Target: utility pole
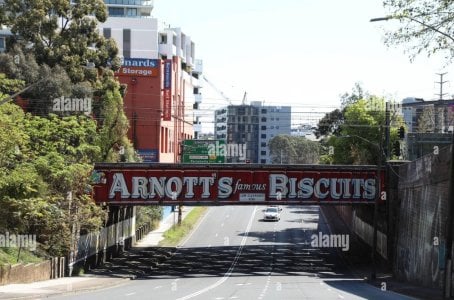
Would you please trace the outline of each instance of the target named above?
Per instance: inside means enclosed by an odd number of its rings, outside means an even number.
[[[439,100],[442,101],[444,96],[448,94],[447,93],[443,93],[443,85],[449,81],[443,81],[443,77],[448,73],[444,72],[446,73],[435,73],[440,76],[440,81],[438,82],[434,82],[440,85],[440,90],[439,94],[435,94],[439,96]]]
[[[437,133],[442,132],[442,128],[445,121],[445,109],[442,105],[443,112],[439,115],[439,105],[435,104],[434,105],[434,113],[435,129],[435,133]],[[444,73],[438,73],[436,74],[440,76],[440,81],[438,82],[434,82],[440,85],[440,90],[439,94],[435,94],[439,97],[438,101],[443,101],[444,96],[448,93],[443,93],[443,87],[446,82],[448,81],[444,81],[443,78],[447,73],[446,72]]]

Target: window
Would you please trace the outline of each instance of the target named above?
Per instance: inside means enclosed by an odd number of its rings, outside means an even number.
[[[261,147],[266,147],[266,142],[262,142],[261,145]]]
[[[123,29],[123,56],[126,57],[131,57],[131,30],[129,29]]]
[[[262,109],[261,112],[262,114],[266,114],[267,113],[267,109]]]
[[[279,117],[276,117],[276,121],[279,121]]]
[[[244,107],[240,107],[239,109],[238,107],[238,115],[245,115],[245,108]]]
[[[103,28],[103,36],[106,38],[111,38],[111,28]]]
[[[262,117],[261,120],[261,122],[266,122],[267,120],[267,118],[266,117]]]
[[[279,126],[276,126],[276,129],[279,129]]]
[[[261,134],[261,138],[264,139],[266,139],[266,134]]]
[[[266,159],[261,159],[261,163],[264,164],[266,163]]]
[[[271,117],[271,121],[274,121],[274,117]]]
[[[127,8],[127,16],[137,16],[137,8]]]
[[[167,35],[165,34],[161,34],[160,37],[160,44],[167,44]]]
[[[261,155],[266,155],[266,151],[262,150],[261,153]]]
[[[269,127],[272,129],[274,129],[274,126]]]
[[[261,130],[266,130],[266,126],[261,126]]]
[[[108,12],[110,17],[111,16],[123,16],[124,14],[124,8],[116,7],[109,7]]]

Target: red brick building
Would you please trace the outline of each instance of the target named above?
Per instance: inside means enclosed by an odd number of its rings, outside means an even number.
[[[122,66],[116,74],[120,83],[128,85],[124,99],[124,110],[130,122],[130,128],[128,135],[134,146],[145,162],[166,162],[173,163],[180,162],[180,149],[181,141],[185,139],[192,139],[194,134],[191,115],[189,109],[192,103],[185,106],[185,78],[182,74],[182,63],[179,57],[175,56],[171,59],[153,59],[125,58]]]

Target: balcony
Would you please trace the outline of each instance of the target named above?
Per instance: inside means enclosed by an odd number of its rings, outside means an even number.
[[[114,5],[116,6],[120,6],[127,7],[125,6],[132,7],[146,7],[153,8],[154,4],[154,1],[152,0],[104,0],[104,3],[108,6]]]
[[[136,0],[104,0],[104,2],[108,8],[109,16],[120,17],[150,17],[154,6],[154,1]],[[119,10],[124,9],[123,13]]]
[[[195,59],[194,67],[193,69],[193,73],[202,74],[203,72],[203,61],[199,59]]]

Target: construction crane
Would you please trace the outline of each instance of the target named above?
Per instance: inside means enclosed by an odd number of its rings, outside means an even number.
[[[246,105],[247,96],[247,92],[245,90],[242,101],[242,105]]]
[[[203,79],[219,94],[230,104],[228,105],[232,105],[232,102],[230,98],[228,97],[219,89],[209,80],[207,78],[204,74],[203,77]]]

